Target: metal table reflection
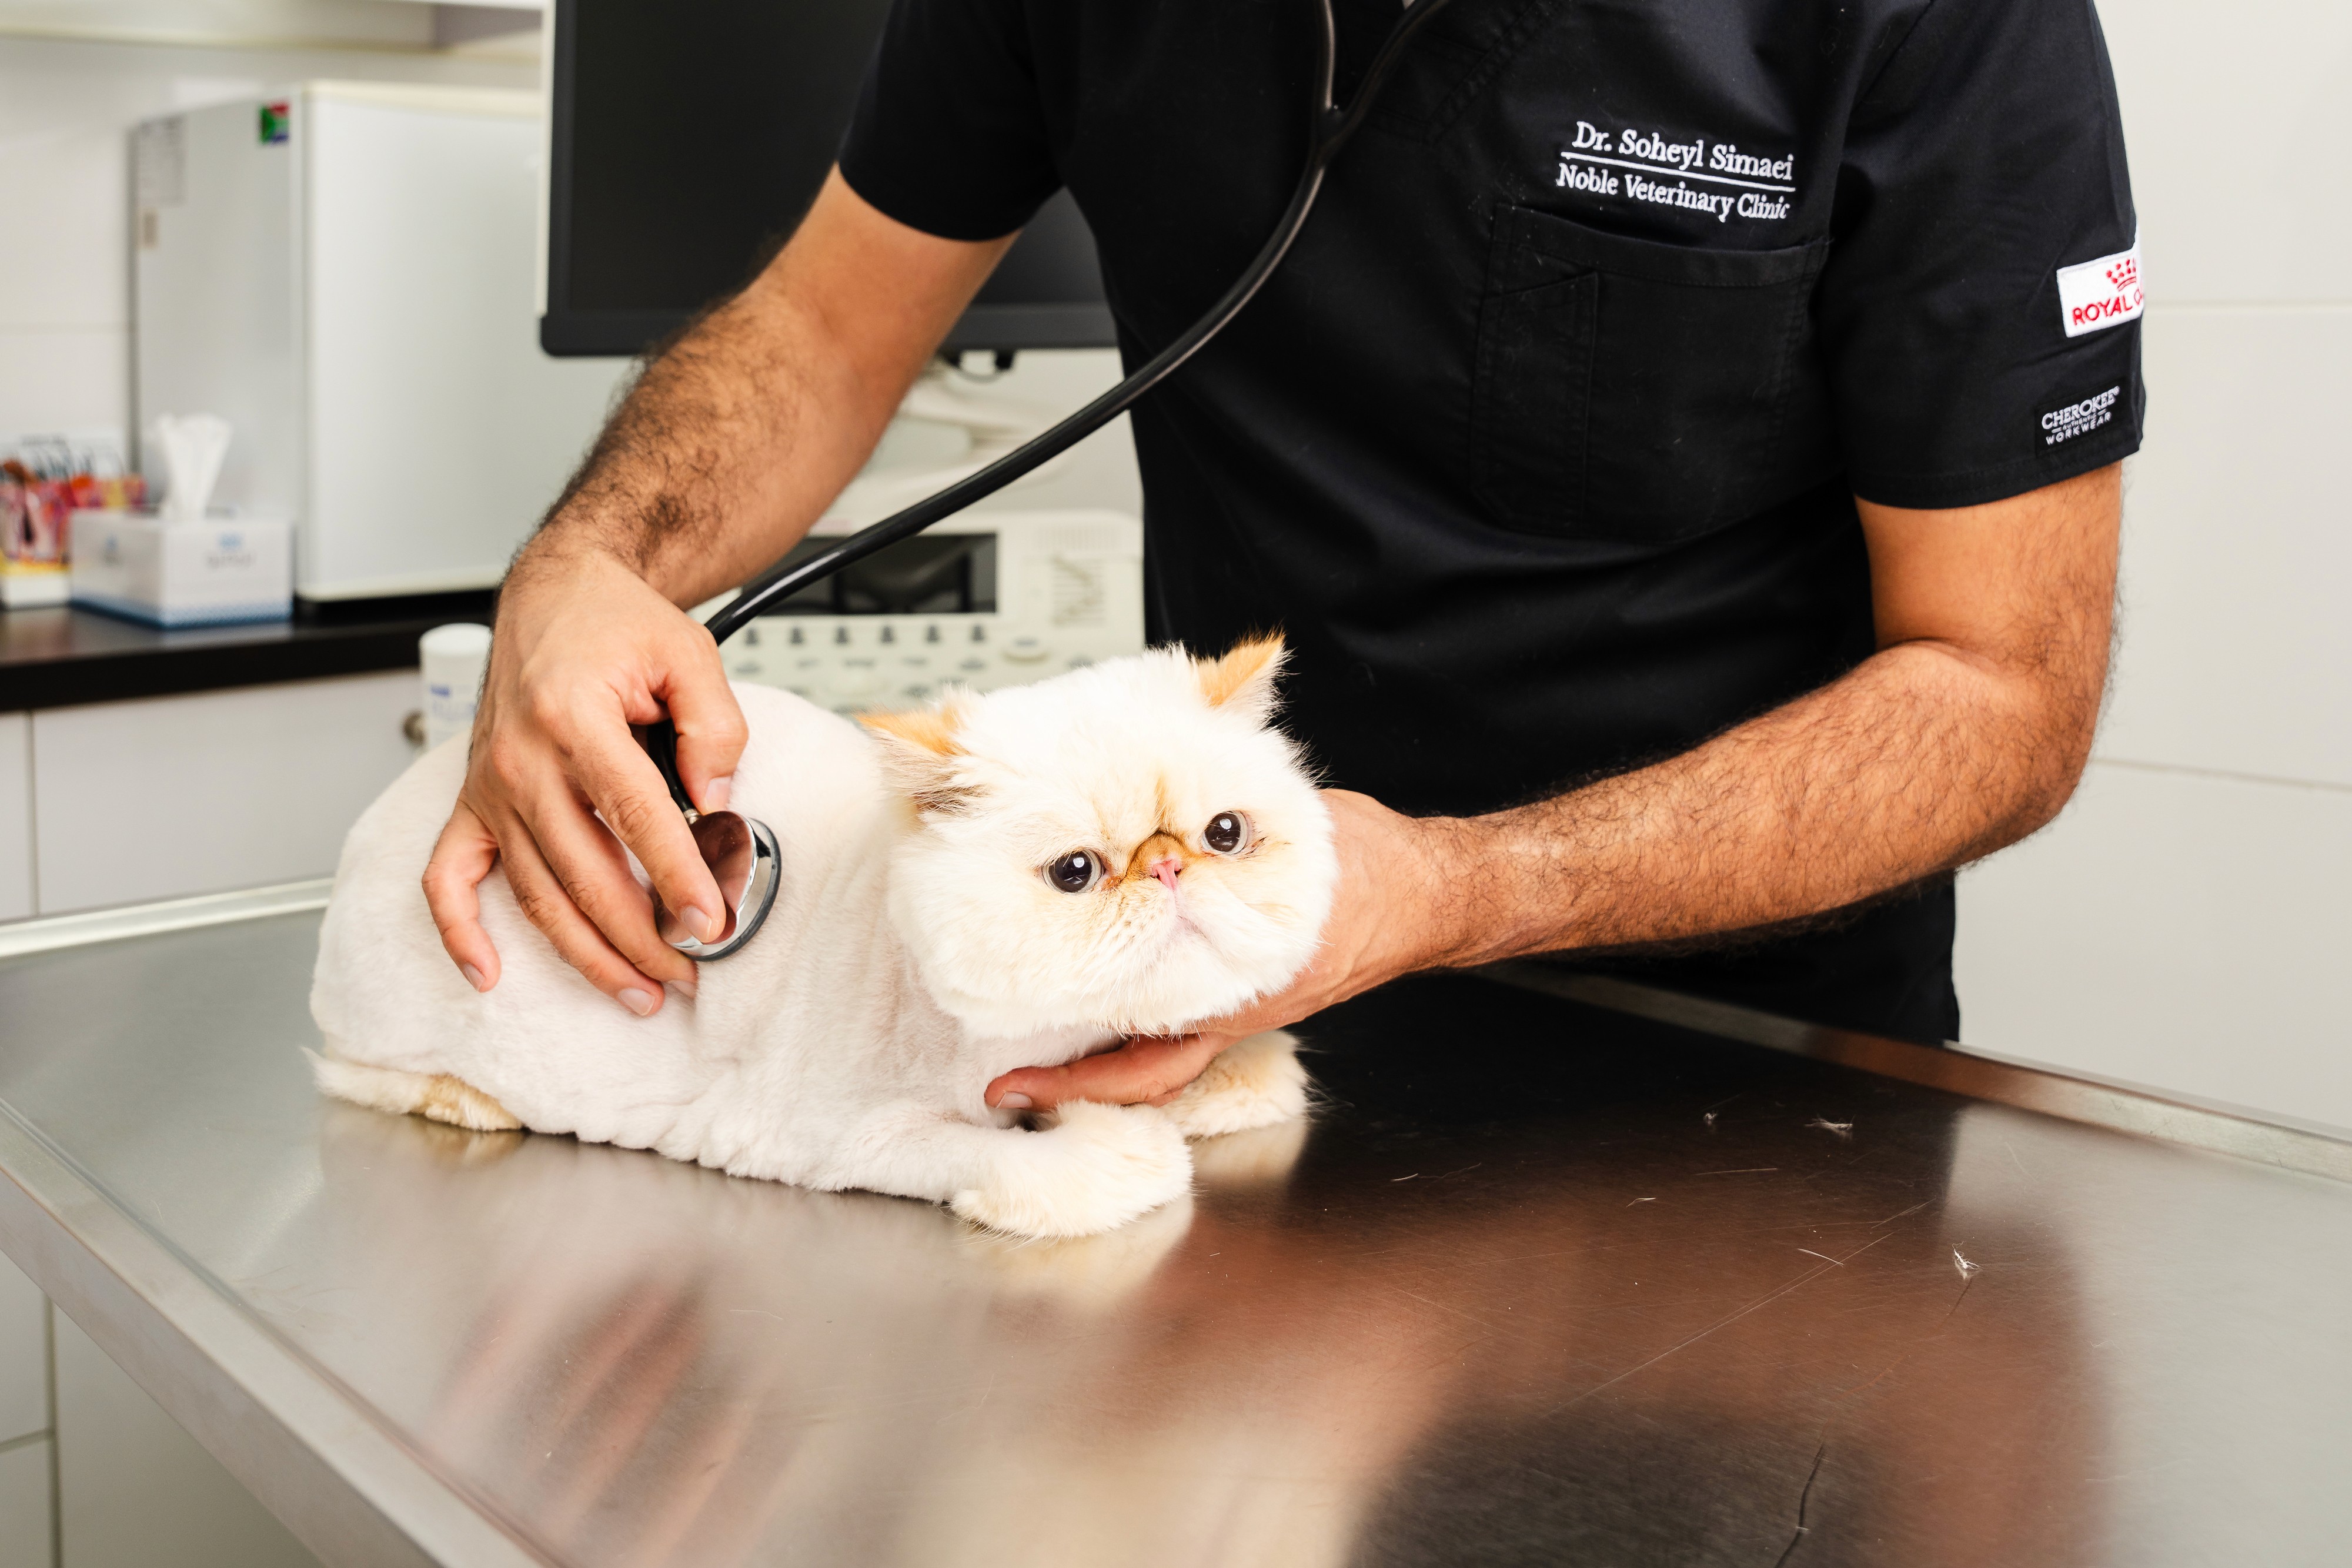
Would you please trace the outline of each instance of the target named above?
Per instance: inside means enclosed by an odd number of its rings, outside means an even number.
[[[1312,1124],[1203,1145],[1196,1197],[1115,1235],[1080,1243],[1007,1245],[917,1203],[758,1184],[568,1139],[470,1134],[318,1100],[301,1061],[316,915],[300,909],[0,960],[0,1246],[330,1563],[728,1564],[2277,1563],[2338,1562],[2351,1524],[2352,1148],[2319,1131],[2265,1125],[1977,1059],[1818,1031],[1549,972],[1418,979],[1361,999],[1306,1027],[1325,1104]]]

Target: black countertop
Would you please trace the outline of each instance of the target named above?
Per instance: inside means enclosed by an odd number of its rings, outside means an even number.
[[[435,626],[462,620],[489,623],[496,594],[484,591],[329,604],[299,603],[293,620],[261,624],[163,630],[73,606],[0,611],[0,713],[415,667],[419,635]]]

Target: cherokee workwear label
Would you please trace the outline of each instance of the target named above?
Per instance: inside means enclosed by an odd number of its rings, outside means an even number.
[[[2122,390],[2118,384],[2081,401],[2042,413],[2039,419],[2042,444],[2052,447],[2105,426],[2112,421]]]

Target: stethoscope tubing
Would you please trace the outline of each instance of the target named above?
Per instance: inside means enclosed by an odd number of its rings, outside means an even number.
[[[1166,380],[1211,340],[1247,306],[1286,255],[1315,205],[1330,162],[1360,127],[1412,37],[1450,0],[1416,0],[1391,29],[1344,111],[1332,100],[1337,62],[1336,23],[1330,0],[1317,0],[1319,53],[1311,119],[1309,154],[1283,215],[1249,267],[1208,311],[1135,372],[1053,427],[972,474],[790,568],[780,563],[750,582],[705,623],[715,643],[722,643],[768,608],[891,545],[906,539],[1003,488],[1100,429]],[[646,744],[677,806],[691,814],[694,809],[676,769],[676,728],[667,717],[647,728]]]

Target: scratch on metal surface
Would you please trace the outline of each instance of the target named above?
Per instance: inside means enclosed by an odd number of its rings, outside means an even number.
[[[1431,1179],[1443,1180],[1483,1167],[1484,1162],[1478,1162],[1469,1166],[1444,1173]]]
[[[1981,1266],[1967,1259],[1956,1247],[1952,1252],[1956,1269],[1965,1281],[1979,1270]]]
[[[1582,1393],[1554,1406],[1543,1414],[1547,1417],[1571,1407],[1649,1368],[1821,1276],[1832,1267],[1839,1267],[1887,1238],[1879,1237],[1847,1254],[1844,1260],[1831,1259],[1806,1270],[1803,1274],[1643,1362]]]
[[[1392,1290],[1423,1304],[1461,1316],[1485,1329],[1491,1330],[1493,1326],[1487,1319],[1463,1308],[1422,1295],[1400,1286],[1391,1286]]]
[[[1391,1178],[1392,1183],[1412,1180],[1419,1176],[1421,1173],[1416,1172],[1396,1178]]]
[[[1929,1200],[1924,1200],[1883,1220],[1876,1222],[1874,1227],[1890,1224],[1928,1207]]]
[[[1624,1207],[1633,1207],[1639,1204],[1651,1203],[1657,1201],[1655,1197],[1636,1197]]]
[[[1810,1494],[1819,1475],[1826,1450],[1825,1437],[1819,1447],[1800,1496],[1795,1527],[1790,1542],[1777,1560],[1774,1568],[1783,1568],[1809,1531],[1807,1521]]]
[[[1717,1113],[1711,1111],[1702,1113],[1703,1123],[1710,1130],[1714,1127],[1717,1119]]]
[[[1837,1266],[1843,1267],[1842,1263],[1837,1260],[1831,1258],[1827,1255],[1810,1249],[1800,1248],[1796,1249],[1802,1253],[1822,1259]]]
[[[1851,1137],[1855,1124],[1851,1121],[1832,1121],[1816,1114],[1806,1124],[1807,1128],[1826,1130],[1842,1138]]]

